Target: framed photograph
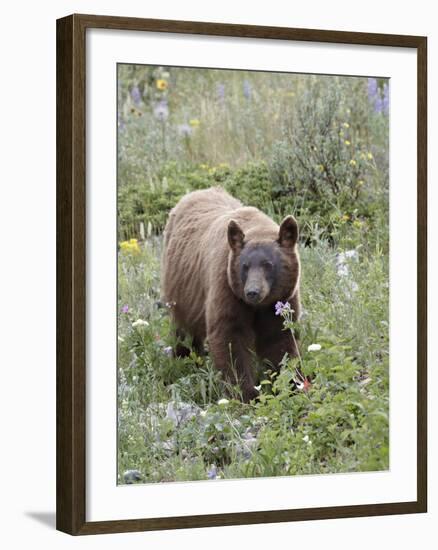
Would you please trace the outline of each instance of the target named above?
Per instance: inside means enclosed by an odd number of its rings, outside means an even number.
[[[427,43],[425,37],[82,15],[72,15],[57,21],[57,529],[73,535],[426,512],[427,508],[426,264],[427,178]]]

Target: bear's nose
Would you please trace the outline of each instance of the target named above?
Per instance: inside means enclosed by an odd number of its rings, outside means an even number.
[[[259,290],[255,289],[251,289],[251,290],[246,291],[246,296],[249,301],[254,302],[258,301],[260,294]]]

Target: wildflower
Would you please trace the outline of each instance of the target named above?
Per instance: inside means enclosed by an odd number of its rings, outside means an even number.
[[[217,97],[220,102],[224,102],[225,96],[225,85],[221,83],[219,83],[216,88],[217,96]]]
[[[158,89],[162,91],[166,90],[168,87],[168,82],[164,79],[157,79],[156,84],[157,89]]]
[[[322,347],[320,344],[312,344],[308,346],[307,350],[310,352],[316,351],[320,351]]]
[[[252,95],[252,88],[250,83],[248,80],[244,80],[243,85],[243,93],[244,97],[248,100],[250,100]]]
[[[128,241],[124,241],[120,243],[120,249],[122,253],[129,254],[139,254],[140,252],[140,247],[139,247],[137,239],[133,238]]]
[[[324,171],[324,167],[321,163],[319,166],[318,164],[318,170],[319,168],[320,172],[323,172]]]
[[[389,112],[389,87],[388,83],[385,83],[383,89],[383,94],[382,105],[384,114],[388,114]]]
[[[373,156],[371,152],[368,152],[367,155],[368,160],[372,160],[373,158]]]
[[[192,128],[196,128],[199,127],[200,123],[200,120],[198,119],[191,119],[189,122],[189,123]]]
[[[167,100],[163,99],[162,99],[155,105],[154,110],[154,114],[157,119],[163,122],[168,118],[169,114],[169,109],[167,104]]]
[[[218,405],[227,405],[229,402],[229,400],[224,398],[220,399],[217,402]]]
[[[163,352],[166,356],[171,357],[173,356],[173,351],[171,346],[165,346],[167,347],[163,348]]]
[[[306,378],[305,377],[303,384],[303,389],[306,393],[311,387],[311,382]]]
[[[207,471],[207,478],[210,479],[216,479],[217,475],[217,470],[216,465],[212,464],[210,470]]]
[[[192,133],[192,129],[190,125],[185,123],[178,126],[178,132],[181,136],[185,137],[189,137]]]
[[[356,166],[357,164],[356,160],[355,159],[351,159],[349,162],[350,165],[352,166]]]
[[[121,310],[123,314],[124,312],[125,314],[129,312],[129,307],[126,303],[125,306],[124,304]]]
[[[350,146],[351,144],[352,143],[348,140],[345,140],[344,142],[346,146]]]
[[[361,228],[363,224],[363,222],[359,220],[355,220],[353,223],[353,226],[356,228]]]
[[[203,170],[208,170],[209,168],[208,164],[200,164],[199,167]]]
[[[310,445],[312,442],[307,434],[301,439],[304,441],[304,442]]]
[[[368,78],[367,84],[367,88],[368,96],[370,103],[374,103],[375,99],[378,94],[378,88],[377,79],[373,78]]]
[[[359,180],[358,179],[357,184],[360,188],[361,185],[362,187],[364,183],[364,180]]]
[[[205,410],[201,410],[200,412],[200,416],[202,417],[206,417],[207,415],[207,411]]]
[[[283,315],[292,311],[289,302],[281,303],[283,302],[279,301],[275,304],[275,315]]]
[[[257,386],[254,386],[254,388],[256,391],[260,391],[261,389],[261,384]]]
[[[345,222],[349,220],[350,218],[351,217],[347,214],[344,214],[341,218],[341,220]]]
[[[132,88],[130,93],[132,100],[133,101],[135,105],[139,105],[141,101],[141,94],[138,86],[136,85],[135,84]]]
[[[344,128],[349,128],[350,126],[348,122],[344,122],[343,125]]]
[[[134,328],[146,326],[149,326],[149,324],[147,321],[140,319],[139,319],[132,323],[132,327]]]

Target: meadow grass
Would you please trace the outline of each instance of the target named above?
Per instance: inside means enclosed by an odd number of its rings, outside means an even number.
[[[119,67],[118,214],[119,218],[118,315],[118,483],[175,481],[384,470],[389,468],[388,153],[388,121],[385,110],[385,83],[365,79],[131,66]],[[261,397],[247,405],[241,402],[239,388],[226,386],[208,355],[174,358],[175,339],[168,306],[160,301],[160,262],[163,228],[170,210],[186,192],[219,184],[246,204],[256,206],[279,222],[284,215],[295,214],[301,227],[300,250],[302,265],[302,320],[292,327],[285,318],[285,328],[299,335],[302,371],[312,379],[311,387],[294,387],[297,362],[286,357],[278,374],[253,358]]]
[[[248,405],[240,402],[237,391],[234,399],[229,399],[225,386],[209,357],[198,357],[195,352],[183,359],[171,357],[170,349],[174,341],[167,307],[159,307],[159,261],[161,240],[155,239],[143,244],[136,253],[120,254],[119,267],[119,471],[121,481],[126,470],[139,470],[143,482],[206,479],[213,466],[217,475],[225,478],[377,470],[388,468],[388,311],[387,258],[379,250],[347,260],[341,273],[336,251],[323,242],[316,246],[302,249],[303,276],[302,285],[303,318],[299,328],[304,372],[314,378],[309,391],[292,390],[291,380],[294,375],[294,363],[288,360],[278,375],[258,365],[261,394],[257,401]],[[306,351],[310,344],[320,344],[320,351]]]

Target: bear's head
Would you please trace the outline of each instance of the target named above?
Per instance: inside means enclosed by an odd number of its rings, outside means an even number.
[[[231,288],[235,295],[251,306],[266,306],[279,301],[283,301],[293,296],[298,287],[300,272],[300,263],[297,249],[298,233],[298,224],[293,216],[287,216],[280,225],[278,233],[269,238],[266,234],[261,239],[256,236],[246,239],[244,233],[239,225],[235,220],[231,220],[228,225],[228,241],[230,248],[228,267],[228,280]]]

